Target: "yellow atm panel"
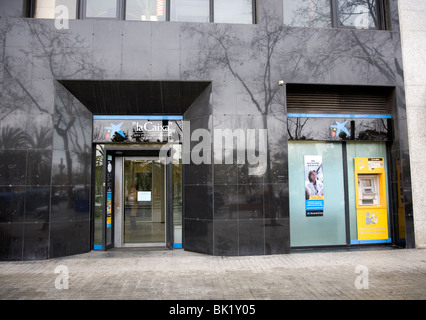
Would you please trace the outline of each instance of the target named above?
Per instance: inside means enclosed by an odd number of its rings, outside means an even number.
[[[388,223],[387,193],[386,191],[386,175],[384,165],[384,159],[380,157],[370,157],[368,158],[355,158],[355,190],[356,200],[357,222],[357,232],[359,241],[389,240]]]

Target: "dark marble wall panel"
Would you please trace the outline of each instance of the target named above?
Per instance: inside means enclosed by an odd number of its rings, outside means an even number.
[[[184,205],[183,226],[184,246],[187,250],[192,251],[211,254],[213,251],[213,224],[214,190],[212,184],[213,179],[211,147],[211,128],[212,124],[211,115],[211,85],[209,85],[184,115],[183,161],[183,176],[184,195],[183,193]],[[209,140],[204,141],[202,137],[194,135],[198,130],[202,130],[201,133]]]
[[[2,242],[1,259],[8,260],[23,260],[46,259],[51,257],[50,243],[57,241],[51,234],[51,222],[57,220],[58,204],[67,202],[59,211],[67,216],[62,221],[77,221],[89,230],[90,222],[91,144],[91,128],[92,122],[90,112],[70,94],[51,79],[55,72],[56,56],[48,54],[45,38],[53,33],[41,34],[36,33],[51,27],[45,22],[16,19],[7,20],[6,42],[8,43],[3,69],[1,87],[2,103],[0,121],[0,222],[2,232],[11,239]],[[78,238],[73,244],[75,253],[88,251],[90,244],[90,231],[86,236]],[[37,61],[40,65],[32,63],[35,51],[39,57],[47,58],[47,64]],[[41,78],[40,74],[47,75],[46,79]],[[46,55],[39,55],[42,51]]]
[[[30,223],[48,223],[49,219],[51,200],[51,185],[38,185],[36,186],[27,186],[25,194],[25,213],[24,221]]]
[[[6,223],[0,222],[0,236],[2,240],[0,243],[0,260],[22,260],[23,254],[24,227],[24,225],[22,222],[18,223]]]
[[[23,222],[25,213],[25,196],[26,186],[1,186],[0,189],[1,198],[0,199],[0,223],[10,223]]]
[[[239,256],[239,247],[238,224],[238,220],[216,220],[213,222],[215,233],[214,231],[213,245],[214,243],[213,251],[215,255],[232,256]]]
[[[52,189],[51,193],[49,255],[54,257],[90,251],[90,212],[92,155],[91,151],[92,145],[92,114],[73,96],[59,83],[55,83],[55,100],[53,120],[53,143],[51,181]]]
[[[52,222],[50,226],[49,256],[53,258],[87,252],[90,250],[90,225],[85,221],[67,221],[65,222]]]
[[[213,220],[189,219],[185,218],[184,223],[184,241],[183,245],[186,250],[206,254],[213,254]]]
[[[24,260],[32,260],[49,259],[48,250],[49,229],[50,225],[47,221],[42,223],[24,223],[24,238],[23,251],[22,255]]]
[[[287,236],[289,228],[289,221],[288,217],[286,219],[277,219],[265,225],[265,254],[269,255],[270,254],[285,254],[290,252],[290,241],[289,236]],[[286,215],[288,216],[288,211],[287,209]]]

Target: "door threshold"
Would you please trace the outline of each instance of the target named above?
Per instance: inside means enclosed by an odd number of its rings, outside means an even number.
[[[142,246],[140,247],[122,247],[112,248],[108,250],[111,251],[164,251],[162,250],[167,251],[170,249],[168,247],[164,246],[145,247]]]

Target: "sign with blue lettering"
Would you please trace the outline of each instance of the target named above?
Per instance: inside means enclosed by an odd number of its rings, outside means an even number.
[[[93,143],[155,143],[174,142],[178,143],[182,142],[182,116],[94,116],[93,123]]]

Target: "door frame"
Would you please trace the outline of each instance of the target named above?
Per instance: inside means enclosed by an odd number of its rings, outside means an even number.
[[[118,147],[105,145],[104,154],[104,174],[103,197],[104,201],[103,208],[103,228],[102,241],[104,250],[108,250],[114,248],[115,238],[115,206],[114,195],[110,199],[111,213],[108,212],[108,193],[115,194],[115,157],[129,157],[133,156],[142,157],[156,157],[165,161],[165,224],[166,230],[165,243],[167,248],[173,250],[173,241],[174,237],[173,226],[173,166],[171,158],[172,153],[170,148],[165,150],[161,148],[137,147]],[[111,222],[110,226],[107,223],[107,218],[110,214]],[[160,157],[160,152],[167,155],[164,157]],[[109,171],[108,168],[109,162],[111,166]],[[138,246],[142,248],[144,246]]]
[[[167,240],[166,241],[168,219],[167,212],[167,174],[166,165],[162,169],[164,176],[163,186],[164,198],[164,211],[165,216],[164,229],[164,241],[156,243],[124,243],[124,224],[125,218],[124,205],[125,201],[123,192],[124,170],[124,161],[130,159],[152,161],[162,161],[159,156],[127,156],[116,156],[115,160],[116,168],[120,167],[120,173],[116,169],[115,180],[115,189],[119,188],[120,192],[115,192],[114,197],[115,201],[119,200],[120,206],[115,205],[114,220],[114,247],[121,248],[148,247],[162,247],[166,246]],[[119,161],[122,164],[118,165]],[[155,177],[152,174],[152,179]]]

